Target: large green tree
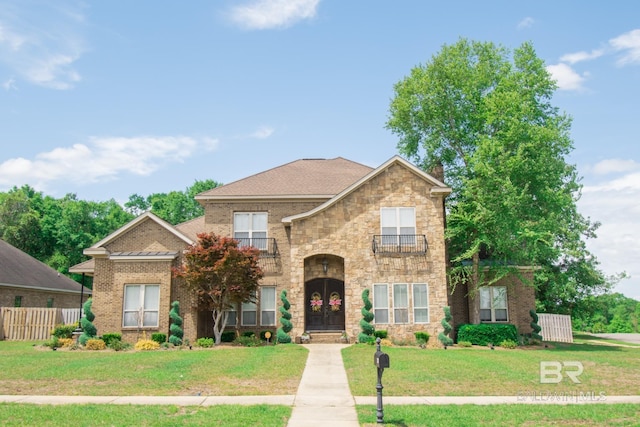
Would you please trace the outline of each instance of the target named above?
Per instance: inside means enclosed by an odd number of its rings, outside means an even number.
[[[446,45],[425,64],[415,67],[408,76],[396,84],[387,127],[399,137],[398,150],[428,172],[441,167],[453,191],[447,202],[447,236],[452,286],[465,282],[473,299],[479,285],[489,280],[496,280],[513,271],[513,265],[537,266],[536,281],[541,305],[550,310],[573,303],[581,295],[605,290],[609,284],[598,268],[597,260],[586,249],[584,239],[594,237],[597,225],[579,213],[576,206],[580,190],[576,168],[565,160],[573,148],[570,136],[571,119],[551,104],[556,85],[530,43],[525,43],[512,51],[492,43],[461,39],[452,45]],[[572,284],[576,291],[564,295],[555,283]],[[473,321],[478,321],[478,307],[476,303],[470,314]]]
[[[173,270],[174,276],[184,279],[184,283],[187,288],[197,293],[201,307],[212,311],[214,326],[213,332],[216,344],[221,343],[221,336],[227,323],[228,311],[242,303],[254,300],[258,287],[259,280],[263,277],[263,273],[258,264],[259,250],[252,247],[240,247],[237,240],[212,233],[200,233],[198,237],[198,241],[189,247],[184,255],[184,263]]]

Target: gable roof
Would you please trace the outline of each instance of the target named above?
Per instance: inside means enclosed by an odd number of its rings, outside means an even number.
[[[80,293],[82,285],[62,274],[45,264],[6,242],[0,239],[0,286],[18,287],[49,291],[63,292],[68,293]],[[84,292],[90,293],[90,290],[85,289]]]
[[[196,200],[245,199],[267,198],[272,199],[295,198],[331,198],[372,171],[372,168],[343,158],[338,157],[333,159],[305,159],[297,160],[204,192],[196,196]]]
[[[167,222],[150,212],[145,212],[120,228],[93,245],[92,247],[88,248],[83,251],[84,255],[94,256],[107,255],[106,250],[103,246],[114,240],[123,234],[132,229],[144,221],[150,220],[155,222],[169,232],[190,245],[194,243],[192,239]]]
[[[418,176],[432,184],[431,193],[432,196],[445,196],[451,193],[452,189],[432,176],[426,173],[401,157],[396,155],[348,187],[332,198],[315,208],[307,212],[283,218],[282,221],[285,224],[289,224],[294,220],[305,218],[313,215],[326,209],[356,190],[366,182],[377,176],[383,172],[393,164],[398,164],[405,167]]]

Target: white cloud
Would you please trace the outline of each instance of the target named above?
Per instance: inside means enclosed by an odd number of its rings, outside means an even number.
[[[35,10],[27,3],[14,1],[6,3],[4,13],[0,20],[0,61],[13,71],[16,76],[39,86],[63,90],[72,88],[82,78],[76,68],[76,63],[86,50],[84,40],[80,34],[84,20],[81,10],[75,5],[59,2],[38,4]]]
[[[589,52],[582,51],[563,55],[560,59],[561,62],[572,64],[579,62],[595,59],[603,55],[605,50],[601,49],[596,49]]]
[[[606,159],[599,162],[589,169],[590,171],[598,175],[605,175],[615,173],[621,173],[633,171],[640,170],[640,163],[636,162],[631,159]]]
[[[588,73],[579,74],[568,65],[564,63],[560,63],[556,65],[550,65],[546,67],[548,72],[551,74],[551,78],[557,82],[558,89],[563,90],[582,90],[584,82],[588,76]]]
[[[526,17],[518,23],[517,28],[519,29],[523,29],[532,27],[535,21],[532,17]]]
[[[250,137],[258,139],[265,139],[272,135],[275,131],[273,128],[266,126],[262,126],[250,135]]]
[[[622,56],[618,59],[617,64],[621,66],[630,63],[636,63],[640,62],[640,29],[636,29],[609,40],[609,43],[614,50],[623,52]]]
[[[255,0],[246,5],[234,7],[231,11],[231,20],[235,23],[244,28],[256,30],[279,28],[286,28],[302,20],[309,19],[315,17],[318,5],[320,0]]]
[[[640,223],[637,219],[640,215],[640,173],[632,172],[615,179],[601,181],[595,184],[584,187],[578,206],[582,214],[602,223],[597,232],[598,238],[587,241],[587,245],[590,251],[596,255],[601,263],[602,270],[609,275],[625,271],[632,277],[619,283],[615,290],[633,298],[640,299],[640,241]],[[619,164],[618,160],[612,160],[610,165]],[[638,163],[634,162],[636,169]]]
[[[2,84],[2,85],[4,89],[8,91],[11,90],[17,90],[17,87],[15,79],[11,78],[7,80]]]
[[[162,168],[166,163],[181,162],[190,157],[200,148],[211,150],[217,145],[217,140],[210,138],[197,139],[181,136],[174,137],[170,136],[142,136],[140,137],[91,137],[87,144],[76,144],[72,146],[56,148],[51,151],[38,154],[33,160],[22,158],[9,159],[0,164],[0,187],[8,188],[28,184],[41,191],[45,189],[54,181],[93,183],[118,179],[122,174],[132,174],[142,176],[148,176]]]

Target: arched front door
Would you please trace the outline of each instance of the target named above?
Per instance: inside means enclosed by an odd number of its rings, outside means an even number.
[[[305,286],[306,320],[306,326],[305,330],[329,330],[342,331],[345,329],[344,294],[344,282],[339,280],[326,278],[319,278],[308,281]]]

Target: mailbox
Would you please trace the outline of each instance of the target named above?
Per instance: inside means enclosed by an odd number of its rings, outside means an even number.
[[[390,366],[389,355],[380,351],[376,351],[374,355],[374,363],[376,367],[382,369],[391,367]]]

